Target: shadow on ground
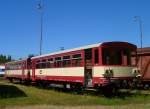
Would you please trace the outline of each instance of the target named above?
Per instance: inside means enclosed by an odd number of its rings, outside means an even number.
[[[22,97],[26,97],[27,96],[23,91],[19,89],[15,86],[7,85],[0,85],[0,99],[5,98],[11,98]]]
[[[61,88],[47,88],[48,90],[51,89],[49,90],[54,90],[58,92],[70,93],[72,94],[85,95],[96,96],[109,98],[112,99],[110,98],[114,99],[112,98],[118,98],[124,100],[128,98],[136,97],[140,96],[138,97],[142,97],[144,98],[149,97],[150,99],[150,94],[141,93],[143,92],[139,90],[131,90],[125,89],[122,91],[123,90],[119,90],[115,93],[111,93],[107,92],[109,93],[105,92],[105,93],[100,91],[94,90],[86,90],[82,92],[77,92],[73,90],[65,90]]]
[[[125,100],[126,98],[130,98],[138,96],[145,98],[148,97],[150,98],[150,94],[141,93],[143,92],[140,90],[128,89],[120,90],[116,90],[116,92],[114,93],[110,93],[113,91],[107,90],[104,91],[100,90],[86,90],[80,91],[73,89],[75,90],[70,89],[72,90],[68,89],[65,89],[61,87],[49,87],[51,86],[46,87],[40,86],[36,84],[32,84],[32,85],[34,87],[45,90],[53,90],[57,92],[70,93],[70,94],[85,95],[96,96],[110,98],[110,99],[113,98],[117,98]],[[17,92],[17,96],[15,97],[19,96],[17,97],[22,96],[26,96],[25,93],[18,89],[16,88],[18,87],[12,86],[10,87],[15,87],[11,92],[12,95],[14,92],[14,96],[13,94],[14,97]],[[31,85],[31,84],[22,83],[24,84],[21,84],[26,86],[30,85]],[[0,87],[0,98],[1,96],[1,85]],[[14,83],[17,84],[19,84],[19,82]]]

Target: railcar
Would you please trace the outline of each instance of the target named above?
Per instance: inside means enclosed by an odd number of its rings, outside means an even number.
[[[31,72],[30,64],[31,64],[30,58],[25,59],[16,61],[9,62],[5,64],[5,70],[6,68],[5,73],[5,78],[11,81],[12,82],[14,80],[19,80],[20,82],[23,81],[31,81],[31,77],[29,76],[31,76],[30,72]]]
[[[137,56],[133,55],[132,57],[133,61],[132,60],[133,64],[136,57],[137,57],[137,65],[139,70],[140,68],[140,76],[141,74],[140,80],[138,86],[142,87],[146,89],[149,89],[150,87],[150,47],[144,47],[146,48],[141,48],[143,49],[139,48],[137,50]]]
[[[132,65],[131,55],[136,53],[136,46],[127,42],[102,42],[104,43],[99,43],[85,46],[68,50],[65,50],[48,54],[37,56],[20,61],[8,63],[6,65],[6,78],[11,79],[18,78],[16,79],[26,80],[30,80],[39,83],[49,83],[47,84],[54,83],[62,84],[67,88],[100,88],[102,87],[115,85],[120,86],[124,86],[130,84],[131,82],[137,75],[136,64]],[[14,68],[11,68],[14,64],[18,66]]]

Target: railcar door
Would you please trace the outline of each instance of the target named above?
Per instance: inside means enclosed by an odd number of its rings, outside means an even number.
[[[31,69],[32,67],[31,64],[32,66],[31,62],[31,58],[28,58],[27,61],[27,80],[31,80]]]
[[[85,49],[84,52],[84,62],[85,62],[84,66],[85,64],[84,69],[84,84],[85,88],[93,87],[92,86],[92,49]]]
[[[25,62],[23,62],[21,63],[22,67],[22,80],[24,80],[25,76]]]

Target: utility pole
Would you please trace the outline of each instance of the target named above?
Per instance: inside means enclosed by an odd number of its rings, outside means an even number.
[[[40,14],[40,50],[39,54],[41,55],[42,54],[42,50],[43,38],[43,13],[44,15],[43,6],[44,8],[43,4],[43,0],[40,0],[37,6],[37,8]]]
[[[141,62],[140,60],[141,64],[140,62],[140,68],[142,72],[142,55],[143,41],[143,34],[142,21],[140,16],[136,16],[134,17],[136,22],[138,23],[140,32],[140,47],[141,45],[140,49],[141,57]]]

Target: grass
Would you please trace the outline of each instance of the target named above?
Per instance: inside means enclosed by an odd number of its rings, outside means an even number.
[[[129,105],[134,107],[138,104],[140,105],[136,107],[142,106],[143,107],[144,105],[145,109],[146,109],[150,108],[150,103],[149,105],[150,99],[150,95],[148,94],[141,94],[141,92],[139,91],[132,91],[132,93],[131,93],[124,92],[116,96],[109,98],[105,97],[102,95],[87,94],[85,95],[79,95],[71,93],[68,93],[56,90],[40,89],[36,87],[32,86],[28,86],[16,84],[12,84],[5,81],[1,81],[0,84],[0,96],[1,94],[0,100],[0,109],[5,107],[26,106],[42,105],[47,106],[47,105],[58,106],[81,106],[79,107],[85,106],[89,107],[90,106],[100,106],[98,105],[107,106],[115,106],[116,108],[119,106]],[[3,95],[2,93],[6,92]]]

